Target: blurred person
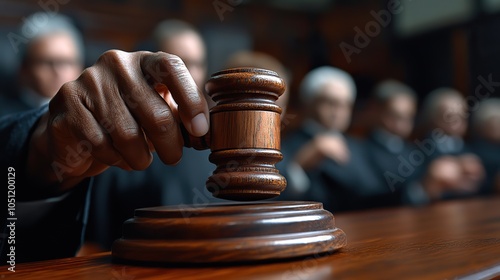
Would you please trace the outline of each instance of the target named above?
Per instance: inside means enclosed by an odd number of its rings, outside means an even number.
[[[396,80],[385,80],[376,85],[374,89],[372,98],[375,108],[374,125],[366,142],[366,156],[370,163],[370,166],[377,176],[377,181],[380,192],[389,194],[395,192],[393,196],[387,195],[386,205],[396,205],[401,203],[401,199],[396,194],[403,191],[407,183],[411,182],[419,172],[414,170],[410,176],[404,176],[400,171],[403,162],[409,158],[411,153],[416,147],[410,144],[407,140],[413,130],[414,123],[417,105],[417,95],[410,87]]]
[[[467,105],[462,95],[456,90],[449,88],[440,88],[431,92],[424,101],[422,110],[427,131],[426,138],[419,142],[421,150],[425,150],[425,159],[422,164],[423,173],[418,183],[413,185],[409,188],[409,201],[414,204],[423,204],[439,200],[471,196],[476,193],[484,179],[484,168],[480,160],[466,145],[463,138],[467,129]]]
[[[198,86],[203,89],[206,77],[207,66],[206,63],[206,47],[203,38],[195,28],[190,24],[183,21],[170,19],[160,22],[153,31],[153,38],[156,49],[161,51],[178,55],[183,61]]]
[[[371,198],[378,193],[374,175],[366,159],[363,144],[359,141],[344,134],[350,124],[352,109],[356,95],[356,86],[351,76],[344,71],[337,68],[325,66],[313,70],[304,77],[300,87],[300,97],[307,111],[307,118],[299,130],[283,141],[282,148],[288,183],[288,187],[283,194],[283,198],[290,199],[314,200],[323,202],[325,208],[334,211],[341,211],[373,207],[379,203]]]
[[[495,192],[500,194],[500,189],[495,187],[495,182],[496,178],[500,178],[500,98],[489,98],[480,102],[472,117],[472,137],[471,150],[479,156],[485,168],[486,176],[485,182],[479,191],[480,194],[490,194]]]
[[[0,100],[0,116],[16,112],[24,111],[40,107],[48,103],[64,83],[76,79],[80,74],[83,68],[83,43],[81,35],[68,18],[58,14],[39,12],[27,17],[23,25],[19,30],[30,30],[34,33],[26,40],[19,43],[19,51],[21,59],[21,66],[19,72],[19,92],[14,96],[3,96],[4,100]],[[38,18],[44,18],[47,20],[39,23]]]
[[[155,153],[152,162],[148,168],[142,171],[127,171],[117,167],[112,167],[106,172],[94,178],[94,187],[92,191],[92,196],[87,235],[87,243],[81,255],[110,249],[113,241],[121,236],[123,222],[133,216],[135,209],[162,205],[197,204],[201,207],[214,202],[220,202],[221,200],[213,197],[205,186],[206,179],[211,175],[216,166],[208,161],[209,150],[199,151],[189,148],[183,148],[183,159],[174,166],[165,166]],[[196,29],[188,23],[178,20],[166,20],[159,23],[152,33],[152,38],[157,50],[177,55],[181,58],[200,91],[203,92],[206,76],[206,53],[204,41]],[[166,88],[164,93],[169,103],[177,106]],[[210,97],[205,96],[210,108],[214,105]],[[194,167],[197,172],[192,172]]]
[[[436,150],[430,157],[437,157],[440,155],[458,155],[467,151],[465,143],[463,139],[467,130],[467,105],[464,98],[461,93],[451,88],[439,88],[430,92],[423,102],[422,107],[422,112],[424,121],[424,125],[428,137],[432,132],[442,134],[436,142]]]

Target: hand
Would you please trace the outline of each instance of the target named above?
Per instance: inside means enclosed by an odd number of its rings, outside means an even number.
[[[314,137],[315,138],[303,146],[298,152],[295,158],[295,162],[301,166],[305,170],[314,168],[325,158],[329,158],[340,164],[346,164],[349,160],[349,150],[343,138],[339,135],[325,134],[321,134]]]
[[[460,166],[458,162],[455,157],[451,156],[443,156],[432,161],[428,167],[427,172],[425,176],[423,181],[423,185],[427,192],[430,198],[433,200],[439,199],[445,191],[449,190],[460,183]]]
[[[179,127],[181,122],[190,134],[197,137],[203,136],[208,130],[208,107],[203,94],[197,87],[181,59],[176,56],[160,52],[156,53],[142,52],[128,53],[114,50],[104,53],[92,67],[86,69],[77,80],[63,85],[56,96],[51,100],[48,113],[41,118],[31,138],[28,165],[29,175],[46,185],[57,184],[61,190],[70,188],[85,178],[99,174],[110,166],[117,166],[129,170],[141,170],[147,168],[152,160],[152,151],[156,150],[161,160],[167,164],[173,164],[179,161],[182,155],[183,139]]]
[[[440,198],[445,193],[465,194],[475,192],[484,178],[484,170],[479,159],[473,153],[460,156],[444,156],[436,159],[429,165],[428,170],[423,182],[425,188],[431,199],[435,200]]]
[[[458,160],[460,165],[461,165],[463,177],[462,186],[465,190],[475,191],[479,185],[485,178],[485,171],[481,161],[477,155],[473,154],[465,154],[457,157]]]
[[[349,150],[346,143],[342,137],[338,135],[333,135],[325,134],[323,135],[319,135],[315,137],[314,142],[315,145],[320,154],[335,161],[340,164],[346,164],[349,160]]]

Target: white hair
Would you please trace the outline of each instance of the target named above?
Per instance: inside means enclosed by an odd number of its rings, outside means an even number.
[[[356,86],[354,81],[350,74],[338,68],[327,66],[322,66],[311,71],[305,76],[301,83],[300,88],[300,96],[302,101],[306,103],[310,103],[320,92],[324,85],[329,82],[333,81],[346,84],[352,97],[352,101],[354,101],[356,96]]]
[[[60,33],[68,34],[74,42],[77,48],[80,60],[83,62],[84,56],[84,48],[82,35],[73,24],[71,20],[66,16],[50,12],[38,12],[27,17],[20,29],[22,33],[29,29],[32,33],[29,34],[29,40],[26,45],[21,45],[21,56],[23,60],[27,58],[27,49],[29,44],[38,38]]]
[[[500,98],[490,98],[484,100],[480,102],[476,112],[474,114],[472,120],[474,127],[478,127],[483,123],[488,120],[492,118],[496,118],[500,119]]]

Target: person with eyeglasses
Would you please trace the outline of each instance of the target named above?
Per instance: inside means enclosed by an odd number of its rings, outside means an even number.
[[[48,103],[64,83],[74,80],[78,77],[83,69],[84,51],[82,36],[68,17],[58,14],[39,12],[28,16],[19,30],[23,40],[20,40],[16,46],[20,62],[19,73],[19,89],[15,94],[0,96],[0,116],[38,108]]]

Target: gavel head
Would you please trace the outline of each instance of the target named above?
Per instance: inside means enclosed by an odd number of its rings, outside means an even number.
[[[206,84],[206,91],[216,104],[210,111],[210,134],[209,146],[211,150],[209,160],[217,166],[214,172],[208,179],[206,184],[207,188],[215,197],[232,200],[245,201],[259,200],[278,196],[286,186],[286,180],[274,166],[283,159],[280,150],[280,115],[282,110],[275,102],[284,91],[285,87],[284,81],[273,71],[253,68],[236,68],[218,72],[212,75]]]

